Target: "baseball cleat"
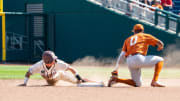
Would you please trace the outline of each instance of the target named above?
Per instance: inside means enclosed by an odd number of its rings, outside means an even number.
[[[152,81],[151,84],[152,87],[165,87],[165,85],[160,83],[161,82],[156,81]]]

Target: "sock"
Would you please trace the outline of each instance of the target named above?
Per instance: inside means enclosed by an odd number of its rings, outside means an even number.
[[[161,61],[159,62],[155,65],[155,70],[154,74],[153,81],[158,81],[158,78],[160,73],[163,66],[163,63],[165,62]]]
[[[118,78],[117,81],[118,82],[127,84],[132,86],[136,86],[135,82],[131,79],[124,79]]]

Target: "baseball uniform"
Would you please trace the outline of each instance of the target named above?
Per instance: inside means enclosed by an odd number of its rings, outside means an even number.
[[[52,81],[57,82],[58,80],[62,80],[67,81],[72,83],[76,83],[77,81],[77,79],[73,76],[67,73],[66,71],[69,67],[70,66],[66,63],[58,59],[57,59],[55,64],[53,65],[52,66],[52,67],[48,69],[43,61],[43,60],[40,61],[33,65],[29,68],[29,72],[32,74],[39,73],[44,79],[48,81]]]
[[[131,76],[133,80],[136,84],[136,86],[141,86],[141,81],[142,83],[141,76],[141,68],[144,67],[154,66],[156,64],[161,61],[163,61],[165,60],[161,57],[152,55],[146,56],[148,49],[149,45],[155,46],[156,44],[159,40],[151,35],[143,33],[139,33],[131,36],[125,40],[122,50],[122,53],[124,53],[126,58],[127,58],[127,62],[129,70],[130,70]]]

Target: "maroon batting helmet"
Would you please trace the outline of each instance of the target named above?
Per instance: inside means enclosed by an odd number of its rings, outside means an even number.
[[[45,64],[50,64],[57,59],[57,57],[54,53],[53,51],[44,51],[42,55],[42,58]]]

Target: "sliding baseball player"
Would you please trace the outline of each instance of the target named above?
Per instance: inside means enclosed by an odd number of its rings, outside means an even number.
[[[83,86],[82,82],[83,83],[88,82],[92,82],[97,84],[93,86],[95,86],[100,85],[98,86],[103,86],[103,83],[99,84],[101,83],[95,81],[91,81],[87,79],[82,78],[78,73],[76,69],[72,67],[68,64],[58,59],[54,52],[50,51],[45,51],[42,56],[42,60],[36,63],[30,67],[25,76],[24,83],[19,85],[20,86],[26,86],[31,75],[38,73],[47,81],[48,85],[52,85],[52,86],[56,85],[56,83],[60,80],[62,80],[73,83],[74,84],[78,84],[79,86]],[[71,75],[66,72],[66,71],[70,71],[74,76]],[[87,84],[86,86],[88,86]]]

